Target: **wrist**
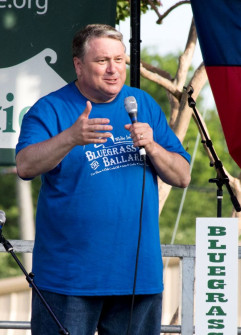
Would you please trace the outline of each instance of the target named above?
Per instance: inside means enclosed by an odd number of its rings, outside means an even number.
[[[158,147],[157,143],[153,141],[153,142],[145,146],[146,152],[148,155],[149,156],[153,157],[158,156]]]

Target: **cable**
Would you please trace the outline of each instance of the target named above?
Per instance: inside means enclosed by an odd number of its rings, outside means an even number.
[[[127,331],[126,335],[129,335],[131,325],[132,321],[133,310],[134,306],[135,294],[136,285],[137,275],[138,266],[139,256],[140,247],[142,228],[142,216],[143,212],[144,196],[145,187],[146,169],[146,157],[144,154],[143,159],[144,162],[143,175],[142,194],[141,199],[140,218],[139,223],[139,231],[137,248],[136,257],[135,270],[133,288],[132,299],[131,306],[129,322]]]

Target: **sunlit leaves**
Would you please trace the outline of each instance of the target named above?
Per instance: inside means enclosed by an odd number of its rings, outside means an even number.
[[[116,22],[118,25],[120,21],[124,21],[126,18],[130,16],[130,0],[117,0],[116,15]],[[152,10],[152,8],[148,0],[142,0],[140,4],[140,7],[141,13],[145,13],[149,10]],[[152,2],[154,6],[159,7],[161,4],[162,3],[158,0],[153,0]]]

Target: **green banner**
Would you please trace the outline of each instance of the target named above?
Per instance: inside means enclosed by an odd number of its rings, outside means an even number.
[[[75,79],[75,74],[72,61],[71,44],[74,33],[89,23],[105,23],[115,26],[116,8],[116,0],[0,0],[0,39],[1,43],[0,62],[0,165],[15,165],[15,149],[23,116],[32,105],[41,97]]]

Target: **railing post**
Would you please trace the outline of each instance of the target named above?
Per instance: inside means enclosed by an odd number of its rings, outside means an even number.
[[[195,259],[192,257],[184,257],[181,262],[182,268],[182,274],[181,272],[182,280],[182,298],[181,321],[181,334],[184,335],[193,335],[193,331],[194,327],[193,328],[194,317],[193,319],[194,313],[194,279]]]

